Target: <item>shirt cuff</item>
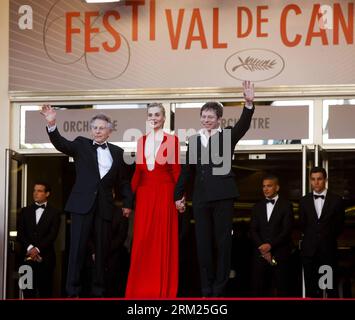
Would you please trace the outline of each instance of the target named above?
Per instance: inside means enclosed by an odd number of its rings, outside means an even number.
[[[245,107],[249,109],[252,109],[253,107],[253,103],[251,102],[245,102]]]
[[[54,130],[58,127],[56,125],[50,126],[47,125],[48,132],[50,133],[54,131],[56,131]]]
[[[27,252],[28,252],[33,248],[35,248],[38,252],[39,253],[40,253],[40,249],[39,251],[38,247],[34,247],[31,243],[27,248]]]

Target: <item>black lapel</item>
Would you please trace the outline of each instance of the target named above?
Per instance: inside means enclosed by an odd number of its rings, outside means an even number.
[[[33,230],[35,229],[37,225],[36,222],[36,208],[34,203],[30,208],[29,212],[30,214],[29,218],[31,226],[30,229]]]
[[[112,157],[112,164],[110,170],[106,173],[109,174],[114,168],[114,167],[118,165],[118,160],[119,162],[118,155],[118,151],[117,153],[114,147],[115,146],[109,143],[107,143],[109,149]]]
[[[37,228],[42,222],[43,224],[43,222],[46,218],[48,214],[48,203],[44,210],[37,224]]]
[[[308,199],[307,203],[308,201],[308,206],[310,210],[310,212],[317,221],[318,219],[318,215],[315,207],[314,202],[313,192],[309,193]]]
[[[98,165],[97,149],[95,148],[93,144],[95,142],[92,140],[88,140],[89,142],[89,147],[90,153],[94,162],[97,174],[100,178],[99,163]]]
[[[211,137],[208,138],[207,144],[206,148],[203,144],[201,138],[201,134],[199,132],[197,139],[198,137],[198,146],[200,149],[198,150],[202,150],[202,147],[204,151],[205,150],[210,149]]]
[[[202,158],[204,155],[204,150],[206,150],[206,149],[203,145],[201,140],[201,136],[202,135],[198,134],[196,142],[196,154],[197,158],[196,159],[198,160],[198,164],[202,164]]]
[[[274,220],[275,214],[276,216],[279,210],[279,205],[280,199],[279,197],[275,204],[272,211],[270,218],[271,219],[267,222],[270,223]]]
[[[270,222],[267,219],[267,205],[265,200],[263,200],[262,211],[261,209],[262,213],[261,211],[262,217],[261,215],[262,223],[266,225]]]
[[[188,139],[187,147],[189,152],[189,159],[186,159],[188,164],[195,165],[199,165],[201,164],[200,151],[200,146],[201,142],[199,136],[199,134],[195,134],[197,135],[194,135]]]
[[[326,215],[329,210],[328,209],[329,204],[331,200],[330,201],[331,194],[330,196],[329,191],[327,191],[327,192],[324,203],[322,209],[320,219],[322,219],[324,215]]]

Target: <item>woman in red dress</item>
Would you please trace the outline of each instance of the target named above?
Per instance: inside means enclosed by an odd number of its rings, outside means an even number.
[[[136,169],[131,184],[136,200],[130,270],[126,290],[126,298],[172,298],[176,297],[178,285],[178,215],[174,200],[174,189],[180,173],[179,156],[179,142],[177,137],[163,132],[163,127],[165,119],[165,110],[162,104],[154,103],[147,106],[148,123],[152,130],[146,135],[140,138],[137,145]]]

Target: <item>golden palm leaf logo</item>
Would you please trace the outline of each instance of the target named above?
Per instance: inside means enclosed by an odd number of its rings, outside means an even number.
[[[249,56],[243,61],[243,60],[239,55],[238,58],[241,63],[233,67],[232,70],[233,72],[237,70],[238,68],[242,67],[246,70],[248,70],[252,72],[257,71],[267,71],[274,68],[276,64],[276,60],[264,59],[260,59]]]

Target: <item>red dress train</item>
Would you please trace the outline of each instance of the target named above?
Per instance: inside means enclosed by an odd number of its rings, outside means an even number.
[[[146,160],[144,155],[146,135],[139,139],[137,149],[136,169],[132,181],[132,189],[136,196],[133,236],[133,242],[131,254],[131,261],[126,291],[126,298],[132,299],[139,298],[176,298],[178,283],[178,213],[175,207],[174,196],[174,188],[180,173],[179,156],[179,146],[178,137],[164,133],[163,140],[156,156],[154,169],[150,172],[147,167]]]

